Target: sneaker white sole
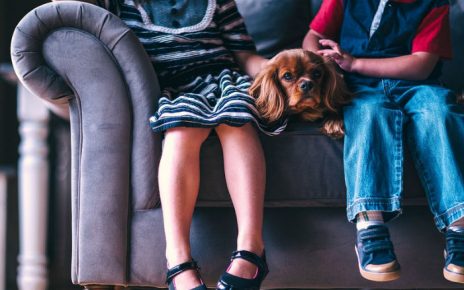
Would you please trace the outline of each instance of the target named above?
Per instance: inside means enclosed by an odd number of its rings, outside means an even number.
[[[358,261],[358,266],[361,276],[366,279],[371,281],[380,282],[385,282],[397,280],[400,276],[400,269],[390,272],[373,272],[363,269],[360,263],[359,255],[357,249],[356,245],[355,248],[356,254]]]
[[[464,275],[454,272],[450,271],[445,268],[443,268],[443,272],[444,278],[448,280],[449,281],[457,283],[464,283]],[[446,249],[444,251],[444,257],[446,261],[447,256]]]
[[[457,273],[449,271],[444,268],[443,271],[444,278],[448,280],[449,281],[457,283],[464,283],[464,275],[462,274]]]

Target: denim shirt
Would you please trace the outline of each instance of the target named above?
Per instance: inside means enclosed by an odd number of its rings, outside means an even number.
[[[344,50],[357,57],[393,57],[410,54],[413,50],[413,41],[416,36],[419,27],[427,14],[433,10],[449,4],[447,0],[393,1],[388,1],[378,27],[371,37],[369,37],[372,21],[376,12],[379,1],[372,0],[368,1],[348,0],[344,0],[344,15],[340,33],[340,45]],[[443,43],[443,45],[449,45],[449,43]]]
[[[369,37],[371,22],[376,11],[375,5],[366,5],[365,1],[344,0],[345,13],[340,36],[340,46],[345,50],[357,57],[379,58],[389,57],[393,57],[410,54],[413,49],[413,40],[419,27],[425,16],[438,6],[448,5],[448,1],[442,0],[396,1],[388,1],[377,30]],[[442,63],[440,60],[426,82],[436,83],[441,73]],[[450,45],[448,42],[442,45]],[[370,3],[379,1],[369,1]]]
[[[175,29],[191,27],[201,24],[205,19],[208,13],[212,13],[211,9],[212,1],[204,0],[152,0],[144,3],[142,8],[146,11],[147,15],[154,26]]]
[[[141,13],[144,18],[145,23],[150,24],[150,29],[157,31],[176,34],[184,32],[197,31],[204,29],[212,20],[216,6],[216,1],[212,0],[151,0],[143,2],[140,6]],[[120,16],[120,9],[124,0],[99,0],[98,5]]]

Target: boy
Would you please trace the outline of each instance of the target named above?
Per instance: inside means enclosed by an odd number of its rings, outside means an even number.
[[[346,80],[355,97],[352,103],[344,108],[345,127],[344,160],[347,191],[347,216],[350,221],[356,222],[357,232],[356,251],[361,274],[364,278],[375,281],[390,281],[399,278],[400,270],[385,222],[399,214],[402,189],[403,137],[405,138],[425,190],[437,228],[446,234],[444,277],[450,281],[464,283],[464,148],[464,107],[456,104],[454,94],[438,84],[439,59],[451,57],[449,25],[449,2],[444,0],[368,0],[364,1],[348,0],[325,0],[313,21],[303,43],[303,48],[318,52],[336,62],[345,73]]]

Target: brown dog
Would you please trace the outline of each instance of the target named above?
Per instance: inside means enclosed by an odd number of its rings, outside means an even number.
[[[329,136],[337,138],[344,136],[343,121],[341,110],[343,105],[350,101],[351,95],[347,89],[342,76],[337,72],[335,64],[312,52],[301,49],[284,50],[276,55],[257,76],[248,92],[256,99],[257,108],[263,119],[270,123],[274,122],[279,119],[291,115],[299,115],[303,120],[312,121],[324,118],[322,132]]]

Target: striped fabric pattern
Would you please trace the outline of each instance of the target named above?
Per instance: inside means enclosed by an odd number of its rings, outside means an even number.
[[[143,17],[144,8],[136,5],[132,0],[125,0],[120,6],[120,17],[135,33],[151,58],[161,84],[167,87],[175,87],[192,81],[195,77],[211,73],[219,73],[224,69],[240,70],[233,58],[232,51],[255,51],[255,45],[247,32],[243,21],[233,0],[217,0],[213,17],[205,29],[176,34],[156,30],[154,24]]]
[[[247,123],[251,123],[264,133],[270,135],[276,135],[283,131],[286,126],[286,120],[273,124],[267,124],[262,121],[255,106],[255,100],[246,92],[250,86],[250,78],[241,72],[233,57],[233,51],[255,51],[255,46],[245,27],[243,20],[240,15],[233,0],[205,0],[208,4],[205,15],[200,23],[188,26],[175,28],[162,26],[152,22],[147,15],[154,15],[153,11],[145,10],[156,6],[156,2],[145,5],[136,4],[131,0],[124,0],[119,7],[120,17],[135,33],[146,50],[153,64],[163,90],[156,113],[150,118],[150,125],[154,131],[159,132],[175,127],[201,127],[212,128],[222,124],[233,126],[241,126]],[[185,0],[176,0],[171,3],[186,4]],[[164,18],[164,23],[168,23]]]
[[[225,124],[238,127],[248,123],[253,123],[259,130],[268,135],[276,135],[281,133],[285,129],[287,122],[285,118],[279,122],[272,124],[261,123],[258,111],[255,106],[255,100],[247,92],[252,80],[248,76],[226,69],[217,76],[208,75],[204,77],[198,77],[190,84],[180,87],[179,90],[174,92],[166,91],[159,101],[159,107],[155,115],[150,118],[150,122],[151,126],[154,131],[163,131],[175,127],[203,127],[208,128],[215,127],[221,124]]]

